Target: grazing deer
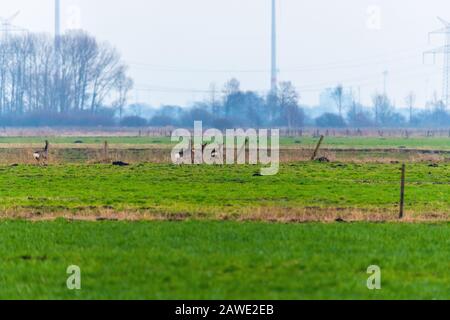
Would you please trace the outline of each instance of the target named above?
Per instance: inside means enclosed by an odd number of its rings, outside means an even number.
[[[183,149],[175,155],[176,163],[180,163],[181,159],[182,160],[184,156],[184,151]]]
[[[217,149],[215,148],[211,150],[211,158],[213,159],[217,159],[215,158],[219,157],[219,153]],[[202,145],[202,154],[204,154],[206,148],[208,144],[206,144],[206,143]]]
[[[176,163],[180,163],[180,162],[183,158],[185,153],[184,150],[182,150],[175,154]],[[217,150],[214,148],[211,153],[211,157],[215,159],[218,155],[219,154]],[[202,155],[203,155],[208,144],[204,143],[206,144],[202,144]],[[191,154],[193,160],[195,156],[194,148],[191,147]]]
[[[217,150],[215,149],[213,149],[211,155],[212,158],[214,158],[218,157],[219,154]]]
[[[45,147],[43,150],[35,151],[33,154],[33,158],[39,163],[41,163],[41,160],[45,165],[45,163],[48,159],[48,153],[49,143],[46,139],[45,143]]]

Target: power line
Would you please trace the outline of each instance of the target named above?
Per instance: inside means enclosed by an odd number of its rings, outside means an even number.
[[[209,94],[213,93],[213,90],[207,89],[184,88],[163,86],[146,84],[136,84],[135,89],[141,91],[145,91],[163,93],[188,93]],[[363,87],[380,83],[379,82],[379,73],[376,74],[368,75],[355,78],[341,80],[341,82],[347,86],[358,86]],[[297,86],[295,88],[300,91],[300,95],[303,92],[320,92],[335,85],[338,81],[327,81],[329,82],[316,83]],[[434,71],[412,70],[408,68],[403,71],[391,72],[391,77],[395,79],[403,77],[420,76],[422,77],[434,74]],[[253,90],[249,89],[244,91],[251,91],[262,95],[270,93],[270,91],[262,89]]]
[[[307,65],[304,66],[290,67],[289,66],[280,68],[283,73],[315,71],[324,71],[338,69],[363,68],[368,66],[381,65],[391,62],[410,60],[415,59],[420,57],[421,48],[420,50],[415,49],[413,54],[404,55],[408,52],[412,52],[412,50],[399,53],[393,55],[399,57],[393,57],[375,56],[362,59],[356,59],[331,62],[323,64]],[[164,66],[156,65],[140,62],[130,61],[130,66],[135,69],[142,68],[150,71],[159,72],[190,73],[267,73],[271,72],[271,69],[218,69],[194,68],[187,68],[176,66]]]
[[[270,70],[262,69],[192,69],[176,67],[164,66],[159,66],[142,63],[131,62],[129,66],[136,68],[136,67],[143,68],[151,71],[162,72],[168,72],[191,73],[265,73],[270,72]]]

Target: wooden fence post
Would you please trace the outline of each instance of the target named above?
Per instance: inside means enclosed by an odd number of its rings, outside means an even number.
[[[324,136],[323,135],[321,136],[319,141],[311,158],[311,161],[314,161],[316,157],[322,143],[324,139]]]
[[[104,141],[104,161],[107,162],[108,160],[109,153],[108,148],[108,142],[106,141]]]
[[[401,174],[401,183],[400,202],[400,210],[399,217],[401,220],[404,216],[404,205],[405,187],[405,181],[406,169],[406,165],[404,164],[402,165]]]
[[[239,159],[242,154],[243,152],[244,154],[245,159],[247,156],[247,144],[249,147],[249,153],[250,151],[249,139],[247,137],[244,142],[244,144],[241,148],[241,150],[237,151],[237,159]]]

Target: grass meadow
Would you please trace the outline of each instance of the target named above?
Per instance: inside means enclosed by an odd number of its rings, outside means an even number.
[[[260,167],[251,165],[177,166],[168,163],[169,137],[130,137],[49,137],[51,147],[49,166],[33,164],[32,150],[41,146],[46,137],[0,137],[0,299],[450,299],[450,261],[448,257],[450,221],[450,139],[442,137],[385,138],[381,137],[326,137],[320,156],[327,156],[331,163],[307,161],[318,138],[308,137],[282,138],[281,165],[279,175],[262,177],[258,175]],[[81,266],[82,290],[68,291],[66,268],[71,265]],[[367,267],[379,265],[382,272],[382,290],[367,290]],[[399,221],[400,171],[401,162],[406,162],[405,218]],[[130,166],[112,166],[111,160],[129,160]],[[106,139],[110,148],[107,160],[101,146]]]
[[[31,217],[48,216],[61,214],[79,216],[85,215],[113,217],[125,212],[133,212],[135,217],[157,218],[162,216],[167,218],[224,218],[275,220],[323,220],[341,218],[356,220],[390,220],[396,218],[398,211],[400,180],[400,166],[395,164],[296,163],[292,164],[282,164],[278,175],[265,177],[257,176],[258,168],[253,166],[177,166],[166,164],[138,164],[125,167],[117,167],[105,164],[91,165],[54,165],[45,167],[32,165],[0,166],[0,191],[1,197],[0,210],[6,218],[12,214],[24,214]],[[450,211],[450,164],[431,165],[427,164],[412,164],[407,167],[406,208],[409,218],[425,219],[448,218]]]
[[[341,224],[273,224],[257,222],[218,222],[208,221],[164,222],[73,222],[59,220],[51,222],[4,221],[0,223],[1,258],[0,265],[0,298],[5,299],[390,299],[449,299],[450,279],[448,253],[450,234],[450,224],[373,224],[363,223]],[[78,265],[81,270],[81,291],[69,291],[66,287],[66,270],[69,265]],[[373,291],[366,289],[367,269],[371,265],[379,265],[382,272],[382,289]]]

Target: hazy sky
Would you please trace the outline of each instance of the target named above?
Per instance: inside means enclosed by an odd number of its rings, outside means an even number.
[[[157,106],[161,104],[187,104],[195,100],[209,99],[208,91],[212,82],[220,90],[227,79],[235,77],[241,81],[243,89],[267,91],[270,85],[270,0],[62,0],[63,25],[79,26],[101,39],[108,41],[118,48],[130,66],[130,75],[134,78],[137,88],[130,97],[132,102],[136,99]],[[428,44],[428,32],[442,27],[436,18],[438,15],[450,20],[450,1],[442,0],[278,0],[278,46],[279,80],[291,80],[300,91],[302,103],[316,104],[320,91],[341,82],[344,86],[353,87],[355,93],[360,92],[362,101],[368,104],[374,91],[383,91],[383,71],[388,69],[387,92],[398,105],[402,105],[406,94],[412,90],[416,92],[418,103],[422,103],[436,91],[440,96],[442,89],[442,58],[437,58],[435,66],[431,56],[423,64],[423,52],[443,44],[443,37],[437,36]],[[14,23],[33,31],[53,32],[53,0],[2,0],[0,4],[0,16],[9,16],[18,10],[22,11]]]

